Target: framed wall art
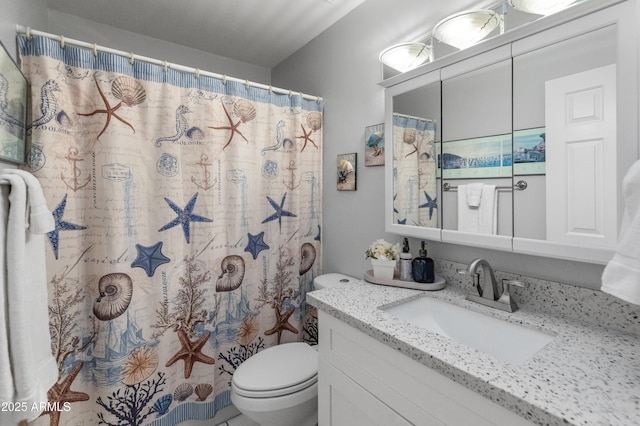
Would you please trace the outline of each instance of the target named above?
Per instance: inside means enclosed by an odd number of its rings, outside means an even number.
[[[514,175],[543,175],[546,171],[546,129],[543,127],[530,129],[514,131],[513,155],[514,171]]]
[[[364,166],[380,166],[385,164],[384,143],[384,123],[380,124],[365,127],[365,151]]]
[[[347,154],[341,154],[337,156],[337,189],[343,191],[356,191],[356,167],[357,153],[349,153]]]
[[[0,160],[22,164],[25,160],[26,123],[27,103],[27,92],[28,88],[26,79],[1,43],[0,47]]]
[[[495,178],[512,176],[512,134],[501,135],[448,142],[442,143],[442,177],[446,179],[467,178]]]

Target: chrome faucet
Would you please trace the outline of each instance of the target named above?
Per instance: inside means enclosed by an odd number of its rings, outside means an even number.
[[[510,286],[526,287],[521,281],[502,279],[503,291],[502,295],[498,296],[498,291],[497,284],[494,272],[488,261],[479,258],[472,261],[467,269],[457,271],[462,274],[467,274],[471,276],[473,280],[473,286],[477,289],[477,294],[467,294],[466,299],[490,307],[509,312],[517,311],[518,307],[510,292]],[[482,268],[482,276],[480,273],[478,268]]]

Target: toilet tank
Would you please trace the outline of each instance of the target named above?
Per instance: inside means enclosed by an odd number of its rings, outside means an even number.
[[[316,277],[313,282],[314,284],[314,290],[319,290],[336,286],[342,284],[350,282],[354,282],[358,281],[354,278],[343,274],[337,273],[330,273],[328,274],[323,274]]]

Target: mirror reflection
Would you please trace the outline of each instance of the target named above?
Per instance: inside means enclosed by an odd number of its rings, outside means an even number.
[[[451,72],[443,71],[442,92],[442,108],[443,136],[442,153],[443,198],[443,229],[478,234],[512,236],[512,187],[511,60],[507,59],[467,71],[464,67],[453,68]]]
[[[548,233],[547,210],[555,206],[547,204],[548,195],[546,178],[547,174],[545,111],[545,86],[548,82],[562,77],[573,76],[585,71],[616,63],[616,26],[609,26],[535,50],[513,57],[513,110],[514,132],[514,176],[516,181],[523,180],[528,183],[527,190],[514,192],[514,237],[541,240],[553,240],[554,236]]]
[[[438,82],[393,97],[393,126],[392,130],[393,156],[393,223],[397,224],[436,228],[440,228],[441,218],[439,206],[438,151],[440,136],[438,123],[440,119],[440,83]]]

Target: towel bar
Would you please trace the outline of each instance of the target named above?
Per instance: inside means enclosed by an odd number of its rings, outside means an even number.
[[[496,190],[501,191],[507,191],[518,190],[522,191],[526,189],[528,185],[526,181],[522,180],[517,182],[512,186],[496,186]],[[458,186],[452,186],[447,182],[443,184],[443,190],[448,192],[449,191],[457,191]]]

